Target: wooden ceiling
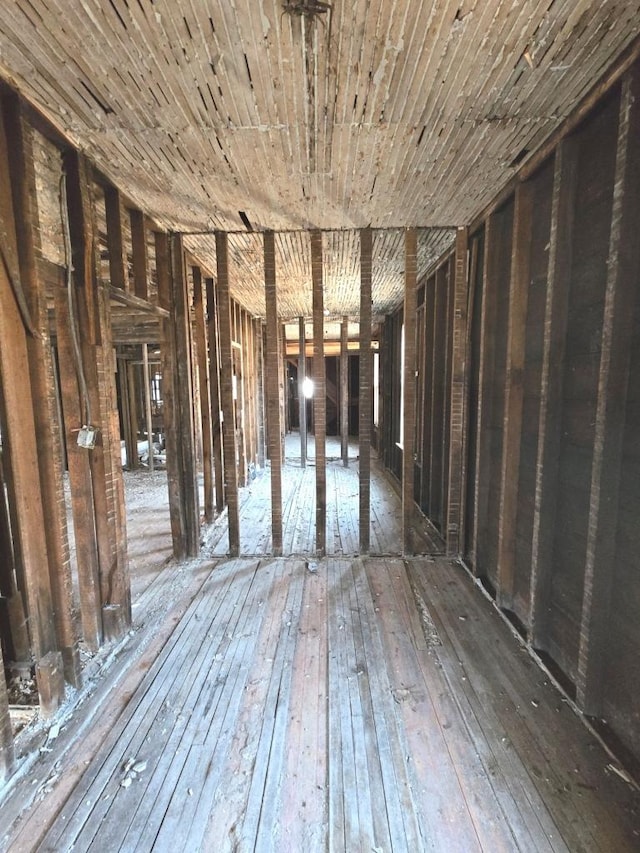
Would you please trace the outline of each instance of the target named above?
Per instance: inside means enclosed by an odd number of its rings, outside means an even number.
[[[16,86],[138,205],[164,227],[185,232],[230,230],[235,295],[256,316],[264,312],[260,239],[246,229],[278,231],[278,273],[282,317],[310,314],[309,228],[324,229],[326,302],[332,315],[358,315],[359,241],[353,229],[369,225],[375,229],[374,312],[383,313],[402,295],[402,227],[420,226],[420,272],[452,241],[450,227],[468,223],[485,207],[639,33],[640,3],[586,0],[258,0],[13,0],[0,4],[0,73]],[[210,235],[192,234],[186,244],[203,265],[215,272],[214,242]]]

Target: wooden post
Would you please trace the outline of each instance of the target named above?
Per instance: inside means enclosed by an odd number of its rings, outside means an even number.
[[[223,422],[222,426],[224,451],[225,491],[228,512],[229,552],[231,556],[238,556],[240,547],[239,511],[238,500],[238,484],[236,458],[237,452],[233,392],[233,362],[231,328],[231,309],[229,287],[228,260],[228,236],[222,232],[216,232],[216,252],[218,283],[218,300],[220,332],[221,388],[221,403],[223,415]]]
[[[128,292],[130,288],[128,269],[127,251],[122,227],[123,207],[119,190],[112,186],[107,186],[104,191],[107,232],[107,239],[111,285]]]
[[[11,720],[10,718],[7,685],[6,682],[4,661],[0,653],[0,780],[5,780],[11,775],[14,765],[14,746]]]
[[[164,321],[163,372],[165,433],[166,444],[169,503],[174,556],[179,559],[197,555],[199,548],[199,520],[198,497],[195,464],[195,448],[192,401],[190,328],[182,239],[174,234],[171,238],[157,231],[155,236],[159,302],[171,312],[170,318]]]
[[[173,309],[172,313],[177,361],[177,379],[176,398],[180,440],[178,451],[179,455],[180,475],[181,507],[185,522],[184,535],[185,556],[196,556],[200,551],[200,535],[199,499],[195,458],[195,432],[193,416],[192,340],[191,335],[190,308],[185,263],[185,256],[182,237],[174,233],[170,241],[172,294],[173,298]]]
[[[469,320],[467,312],[469,283],[468,276],[468,231],[461,227],[456,233],[455,262],[455,275],[453,295],[453,338],[450,401],[450,434],[448,503],[447,508],[446,549],[448,555],[460,555],[464,533],[463,526],[465,489],[464,442],[466,418],[466,394],[468,390],[467,324]]]
[[[371,444],[373,393],[373,368],[371,346],[372,302],[371,298],[372,278],[372,230],[367,228],[360,231],[361,251],[360,255],[361,279],[360,291],[359,366],[359,549],[361,554],[368,554],[370,549],[370,504]]]
[[[435,276],[433,312],[433,339],[431,397],[429,403],[432,415],[430,420],[431,434],[430,442],[431,456],[429,470],[430,519],[439,530],[443,531],[443,509],[441,501],[442,487],[442,478],[444,461],[442,457],[442,440],[444,421],[444,384],[446,368],[446,308],[448,276],[448,262],[444,262],[438,269]]]
[[[307,406],[306,397],[304,392],[306,375],[306,334],[305,321],[303,317],[299,317],[298,321],[299,329],[298,379],[299,424],[300,440],[301,468],[306,468],[307,452],[307,423],[306,412]]]
[[[405,283],[404,306],[404,359],[403,363],[404,389],[403,452],[402,479],[403,553],[409,555],[413,553],[414,488],[415,400],[416,345],[416,297],[417,275],[417,231],[414,227],[405,230]]]
[[[154,469],[154,459],[152,415],[151,408],[150,378],[148,352],[148,343],[142,343],[143,366],[143,383],[145,403],[145,415],[147,436],[148,452],[148,468],[151,473]]]
[[[551,587],[553,543],[554,539],[561,421],[562,385],[570,274],[572,258],[574,209],[577,178],[577,156],[575,139],[565,138],[556,151],[552,205],[548,275],[539,421],[532,545],[532,561],[529,622],[531,645],[538,648],[545,648],[548,635],[549,602]]]
[[[136,296],[144,300],[148,299],[149,270],[148,257],[148,251],[145,216],[141,211],[134,209],[129,210],[131,231],[134,286],[134,292]]]
[[[323,294],[322,235],[320,231],[311,231],[312,282],[313,292],[313,354],[314,396],[313,401],[315,441],[316,489],[316,552],[320,555],[326,554],[326,382],[324,352],[324,317]]]
[[[212,411],[210,392],[208,354],[207,339],[203,299],[202,276],[201,269],[195,265],[192,269],[194,292],[195,336],[200,393],[200,414],[202,437],[204,493],[204,518],[207,523],[212,522],[214,517],[213,447],[212,440],[211,415]]]
[[[207,277],[205,281],[207,304],[207,325],[209,349],[209,381],[210,393],[212,442],[214,461],[215,495],[217,513],[222,513],[225,501],[224,492],[223,458],[220,413],[221,409],[220,396],[218,329],[218,314],[216,300],[216,292],[213,277]]]
[[[74,529],[82,630],[84,641],[90,650],[97,651],[103,638],[97,541],[89,453],[77,444],[78,431],[84,422],[84,415],[74,363],[74,352],[69,311],[68,289],[62,279],[54,291],[56,332],[58,349],[61,392],[73,521]]]
[[[31,317],[38,334],[27,338],[30,373],[36,404],[34,411],[38,445],[38,460],[50,579],[58,645],[62,653],[66,680],[78,688],[82,682],[77,635],[72,615],[70,559],[64,497],[61,449],[57,429],[58,403],[50,341],[46,289],[36,267],[36,188],[31,132],[23,117],[18,96],[10,95],[4,103],[5,124],[8,138],[8,164],[10,172],[20,275]]]
[[[504,433],[502,453],[498,541],[498,584],[497,595],[500,606],[511,609],[513,601],[517,514],[523,403],[523,381],[525,362],[526,325],[530,272],[530,247],[533,211],[533,190],[530,182],[519,184],[516,190],[513,232],[507,341],[504,419]]]
[[[82,354],[82,372],[86,380],[86,396],[81,386],[87,417],[98,430],[98,440],[89,453],[100,573],[100,586],[105,639],[117,638],[128,629],[131,619],[130,589],[126,545],[124,498],[120,453],[120,441],[115,384],[115,362],[111,337],[109,296],[106,290],[98,287],[99,263],[97,248],[97,235],[91,166],[84,156],[68,149],[63,158],[67,179],[67,199],[76,301],[76,317]]]
[[[342,461],[344,467],[348,467],[348,450],[349,434],[348,425],[349,403],[348,339],[348,317],[343,317],[341,325],[340,352],[340,419],[341,453]]]
[[[597,403],[585,580],[582,613],[577,682],[577,701],[586,714],[598,716],[602,713],[604,675],[607,657],[608,633],[611,617],[611,601],[619,507],[619,493],[623,455],[625,419],[630,378],[630,356],[633,340],[633,324],[637,311],[637,294],[640,277],[640,151],[638,147],[640,136],[640,74],[637,64],[623,80],[621,98],[613,205]]]
[[[139,423],[138,422],[138,400],[137,373],[136,366],[130,362],[126,362],[125,369],[127,378],[126,382],[128,398],[128,427],[125,432],[127,452],[127,462],[130,470],[137,470],[139,466],[138,450],[137,447]]]
[[[275,241],[273,232],[264,232],[264,262],[267,338],[266,361],[266,389],[267,435],[271,472],[272,534],[272,549],[275,556],[282,555],[283,534],[282,525],[282,475],[280,403],[279,398],[279,383],[280,365],[278,355],[278,340],[279,328],[277,312],[277,299],[275,253]]]
[[[7,269],[18,269],[9,174],[6,139],[3,120],[0,127],[0,187],[0,235],[3,259],[0,263],[0,374],[2,381],[7,435],[2,438],[8,452],[5,467],[9,470],[12,489],[10,500],[15,508],[18,528],[12,532],[22,558],[31,644],[36,663],[49,663],[38,683],[42,710],[47,715],[55,711],[64,698],[64,685],[62,660],[57,641],[54,602],[50,579],[45,522],[41,500],[42,486],[39,468],[34,397],[39,405],[46,403],[37,399],[37,389],[33,388],[29,371],[29,357],[25,321],[16,299],[17,275],[12,286]]]
[[[266,463],[265,440],[265,387],[264,364],[264,342],[263,327],[262,322],[258,319],[254,319],[255,334],[254,334],[256,345],[257,396],[257,433],[258,447],[257,451],[258,455],[257,459],[259,468],[264,469]]]

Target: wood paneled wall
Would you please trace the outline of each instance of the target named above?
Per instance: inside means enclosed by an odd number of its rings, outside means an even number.
[[[532,647],[539,652],[586,713],[606,722],[618,741],[636,755],[640,754],[640,447],[640,412],[637,374],[640,366],[640,68],[637,63],[549,153],[470,232],[465,262],[468,279],[464,435],[465,506],[457,549]],[[446,256],[420,285],[417,310],[418,402],[415,500],[438,528],[451,537],[444,513],[451,484],[444,475],[452,441],[452,330],[464,311],[452,308],[452,260]],[[398,476],[400,472],[395,446],[400,401],[396,376],[402,315],[398,313],[386,321],[381,334],[384,380],[382,442],[384,463]]]

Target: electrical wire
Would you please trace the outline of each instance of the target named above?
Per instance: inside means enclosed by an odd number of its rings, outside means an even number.
[[[79,384],[82,407],[86,415],[86,426],[91,425],[91,410],[89,396],[82,361],[73,293],[73,284],[72,275],[73,271],[71,237],[67,202],[66,181],[66,175],[63,170],[60,181],[60,208],[64,240],[65,260],[67,276],[66,281],[72,343],[76,373]]]

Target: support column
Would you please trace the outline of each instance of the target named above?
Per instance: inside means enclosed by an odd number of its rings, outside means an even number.
[[[148,450],[148,468],[151,473],[154,469],[154,459],[152,413],[151,408],[150,377],[148,353],[148,343],[142,343],[142,356],[143,382],[145,405],[145,414]]]
[[[272,550],[275,557],[282,554],[283,535],[282,524],[282,475],[281,438],[282,428],[280,419],[279,382],[280,365],[278,355],[278,340],[279,328],[277,310],[277,299],[274,232],[264,232],[264,265],[267,335],[266,368],[267,433],[271,473],[272,535]]]
[[[27,305],[20,278],[11,198],[7,144],[3,117],[0,128],[0,213],[0,371],[4,398],[3,451],[7,453],[5,465],[11,485],[10,500],[15,509],[17,529],[12,531],[22,561],[31,646],[40,676],[37,680],[42,710],[47,715],[54,712],[64,699],[64,680],[62,674],[62,656],[58,650],[54,602],[50,578],[44,513],[41,499],[42,485],[38,461],[34,400],[40,406],[37,388],[33,387],[30,374],[28,337],[38,333],[33,327],[28,331],[26,327],[28,311],[20,311],[18,299]],[[0,722],[2,718],[2,701],[0,697]]]
[[[213,454],[211,420],[211,403],[209,379],[208,350],[203,299],[202,274],[199,267],[195,266],[192,269],[194,291],[195,337],[200,394],[200,414],[202,438],[204,493],[204,518],[207,523],[212,523],[214,516],[213,502],[214,498],[213,471]]]
[[[135,296],[148,301],[149,272],[148,267],[148,252],[145,217],[141,211],[133,209],[129,211],[131,228],[134,289]]]
[[[371,442],[373,403],[373,362],[371,348],[371,333],[372,315],[371,302],[372,270],[372,232],[368,228],[362,230],[360,235],[361,245],[361,271],[359,349],[360,354],[359,377],[359,548],[361,553],[366,554],[370,551],[370,504]]]
[[[254,336],[256,344],[257,395],[257,438],[258,442],[257,455],[258,465],[260,469],[264,469],[266,463],[265,440],[265,395],[264,391],[265,387],[264,366],[264,342],[263,327],[262,322],[258,319],[254,319]]]
[[[4,103],[4,114],[7,134],[10,141],[8,148],[8,163],[10,171],[20,277],[32,321],[39,334],[27,338],[30,374],[35,398],[34,414],[38,445],[38,461],[50,580],[58,646],[62,653],[65,679],[77,688],[81,685],[81,671],[77,635],[72,616],[71,573],[64,495],[62,456],[58,430],[58,405],[50,340],[46,288],[38,273],[36,258],[37,241],[35,204],[36,192],[31,129],[22,116],[19,98],[11,94]]]
[[[123,233],[122,220],[124,211],[119,190],[115,187],[109,186],[104,190],[107,234],[107,244],[109,256],[110,278],[111,285],[126,291],[130,291],[127,251]]]
[[[213,277],[207,277],[205,281],[207,302],[207,323],[209,350],[209,378],[211,405],[211,423],[214,463],[215,493],[216,509],[219,514],[223,511],[225,501],[222,439],[220,415],[221,408],[220,397],[218,308]]]
[[[299,317],[298,321],[299,329],[298,381],[299,420],[300,442],[301,464],[302,469],[306,467],[307,453],[307,421],[306,412],[307,408],[306,397],[304,392],[306,375],[306,334],[305,321],[303,317]]]
[[[552,204],[548,275],[541,387],[532,544],[532,561],[529,622],[531,645],[536,648],[545,648],[548,635],[549,600],[551,592],[553,542],[555,526],[563,385],[563,370],[567,321],[569,286],[573,246],[573,229],[577,175],[577,157],[575,140],[569,137],[563,140],[556,151]]]
[[[324,313],[323,292],[322,235],[320,231],[311,231],[312,282],[313,292],[313,354],[314,394],[313,403],[315,438],[316,490],[316,550],[319,555],[326,554],[326,381],[324,351]]]
[[[414,468],[416,372],[416,297],[417,275],[417,229],[410,228],[405,231],[405,283],[404,306],[404,360],[402,365],[404,381],[403,461],[402,470],[402,510],[403,532],[403,552],[408,555],[412,554],[414,549],[413,536],[414,506]]]
[[[180,560],[199,553],[199,519],[198,496],[195,463],[195,447],[192,400],[190,328],[182,240],[178,235],[170,236],[157,232],[155,236],[159,305],[170,311],[170,317],[164,321],[163,372],[165,434],[166,439],[169,504],[174,556]]]
[[[225,479],[225,490],[228,512],[229,550],[230,556],[239,556],[240,543],[237,466],[236,461],[237,454],[235,420],[233,393],[233,363],[231,325],[231,311],[228,268],[228,236],[222,232],[215,232],[216,244],[218,287],[218,298],[220,333],[221,385],[221,400],[223,416],[223,436]]]
[[[340,418],[341,452],[342,461],[344,467],[348,467],[348,443],[349,439],[348,424],[349,402],[348,347],[348,317],[343,317],[341,325],[340,354]]]
[[[447,513],[446,548],[448,555],[460,555],[464,533],[463,529],[465,485],[464,468],[464,441],[466,417],[466,400],[468,361],[467,357],[468,289],[468,231],[462,228],[456,233],[453,320],[453,339],[451,377],[450,429],[449,482]]]
[[[498,564],[497,569],[499,581],[497,593],[500,606],[511,609],[513,602],[516,532],[522,426],[527,307],[530,282],[530,247],[533,211],[533,192],[531,183],[522,183],[516,188],[513,232],[507,342],[503,448],[501,468],[501,480],[498,539]]]
[[[124,490],[120,454],[120,440],[115,381],[115,361],[111,336],[109,293],[98,285],[100,263],[97,250],[97,228],[93,192],[92,168],[84,156],[70,150],[65,152],[63,159],[67,180],[67,203],[73,264],[74,293],[76,300],[76,318],[82,357],[79,382],[88,424],[98,428],[98,439],[89,453],[99,563],[103,629],[106,639],[118,638],[128,629],[131,619],[130,589],[126,545],[126,524],[124,506]]]
[[[623,457],[625,418],[630,377],[630,357],[640,275],[640,205],[640,153],[637,142],[640,137],[640,74],[637,63],[624,79],[622,86],[611,231],[605,300],[592,473],[585,581],[582,610],[577,685],[577,698],[581,709],[589,715],[600,716],[602,712],[604,674],[607,660],[607,643],[611,614],[611,602],[616,546],[616,533],[619,527],[619,494]]]

